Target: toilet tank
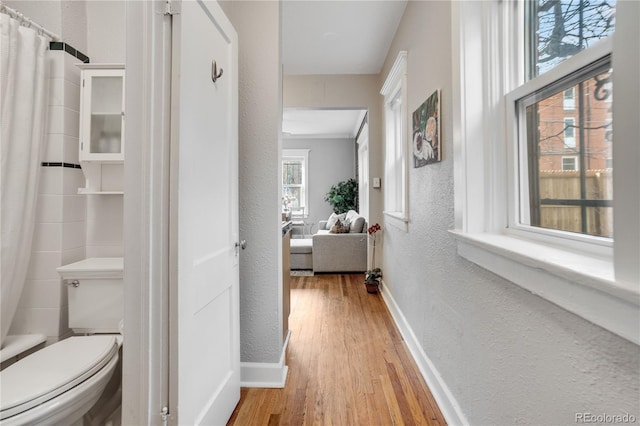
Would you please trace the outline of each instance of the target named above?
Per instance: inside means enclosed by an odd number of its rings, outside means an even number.
[[[88,258],[84,260],[59,267],[57,271],[67,286],[68,300],[68,326],[77,333],[119,333],[121,322],[123,318],[123,258]]]

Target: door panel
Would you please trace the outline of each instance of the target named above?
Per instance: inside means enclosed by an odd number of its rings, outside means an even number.
[[[237,178],[237,45],[235,32],[217,4],[209,1],[182,1],[179,14],[173,15],[172,116],[172,216],[173,264],[172,319],[174,331],[171,342],[171,399],[176,405],[177,424],[225,424],[239,400],[240,378],[239,352],[238,273],[237,251],[234,245],[238,239]],[[214,64],[218,74],[222,68],[222,75],[214,82],[212,78]]]

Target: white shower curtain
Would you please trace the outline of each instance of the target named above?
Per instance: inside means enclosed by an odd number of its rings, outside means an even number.
[[[0,314],[1,342],[5,339],[18,305],[27,273],[30,258],[38,187],[41,154],[43,150],[48,80],[46,55],[49,40],[32,29],[22,26],[3,12],[0,16],[1,41],[0,93],[1,130],[0,143],[0,248],[1,261],[0,268]]]

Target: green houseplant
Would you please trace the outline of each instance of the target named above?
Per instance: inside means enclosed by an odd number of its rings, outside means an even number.
[[[347,212],[350,210],[357,210],[358,202],[358,182],[354,179],[350,179],[338,183],[332,186],[324,199],[332,206],[335,213],[339,214]]]

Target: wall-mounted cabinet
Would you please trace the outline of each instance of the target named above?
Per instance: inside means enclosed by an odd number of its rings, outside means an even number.
[[[86,181],[86,188],[79,188],[79,193],[90,194],[123,194],[123,173],[125,138],[124,139],[125,119],[124,99],[125,93],[125,70],[123,64],[80,64],[81,74],[80,131],[79,158]]]

